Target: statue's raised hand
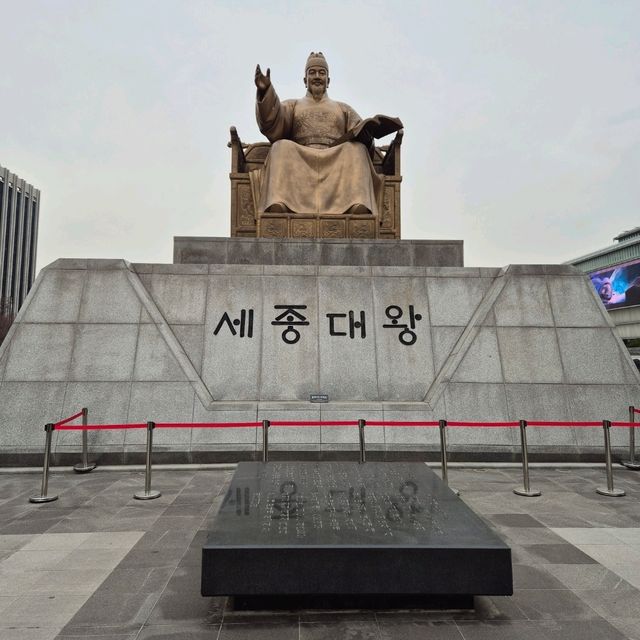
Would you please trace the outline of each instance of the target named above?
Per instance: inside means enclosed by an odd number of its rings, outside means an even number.
[[[271,84],[270,77],[270,68],[267,68],[266,75],[262,73],[259,63],[256,67],[255,76],[255,84],[260,94],[263,95],[267,90]]]

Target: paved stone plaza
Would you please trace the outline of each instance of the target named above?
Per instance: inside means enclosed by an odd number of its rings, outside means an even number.
[[[355,611],[234,612],[223,598],[200,597],[201,545],[234,471],[221,467],[208,469],[156,469],[152,486],[162,491],[162,498],[147,502],[133,501],[132,494],[142,488],[144,477],[141,471],[99,469],[86,476],[55,470],[50,479],[50,492],[61,496],[55,503],[32,505],[27,499],[41,487],[39,474],[6,471],[0,475],[0,639],[5,640],[33,640],[82,638],[124,640],[160,638],[228,640],[232,638],[287,640],[351,639],[521,639],[606,640],[640,637],[640,473],[616,468],[616,485],[627,490],[626,498],[609,498],[597,495],[594,489],[605,484],[603,467],[532,468],[532,486],[544,492],[540,498],[520,498],[511,491],[522,482],[519,468],[450,468],[450,483],[467,503],[502,535],[513,551],[515,593],[513,597],[478,597],[475,612]]]

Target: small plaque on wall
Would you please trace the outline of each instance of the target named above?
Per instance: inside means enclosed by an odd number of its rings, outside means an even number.
[[[319,393],[315,394],[310,394],[310,402],[313,403],[328,403],[329,399],[328,394],[322,394]]]

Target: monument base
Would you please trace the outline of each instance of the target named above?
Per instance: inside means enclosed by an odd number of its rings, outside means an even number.
[[[243,264],[268,265],[387,266],[438,267],[463,267],[463,240],[395,240],[353,239],[294,239],[195,237],[176,236],[174,240],[173,264]]]
[[[202,596],[239,596],[241,600],[267,596],[432,596],[456,608],[469,606],[473,595],[512,595],[511,550],[423,463],[255,462],[239,464],[203,551]]]

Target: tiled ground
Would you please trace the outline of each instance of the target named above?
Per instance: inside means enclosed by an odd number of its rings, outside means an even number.
[[[640,639],[640,473],[616,468],[616,485],[628,491],[625,498],[609,498],[597,495],[594,488],[605,485],[602,468],[532,469],[532,486],[544,492],[538,499],[515,496],[510,490],[521,483],[519,469],[495,469],[450,469],[450,483],[461,491],[461,497],[505,538],[513,550],[515,589],[514,597],[477,597],[475,612],[374,611],[233,612],[222,598],[202,598],[199,593],[201,547],[232,470],[156,470],[153,485],[164,493],[160,499],[147,502],[133,501],[132,494],[142,488],[143,476],[139,472],[97,470],[90,474],[54,473],[50,482],[51,491],[60,495],[58,502],[40,505],[28,504],[28,496],[38,491],[39,478],[36,474],[0,473],[0,640],[36,640],[89,638],[93,640],[203,639],[320,640],[408,640],[421,637],[436,640],[528,639],[579,640]]]

